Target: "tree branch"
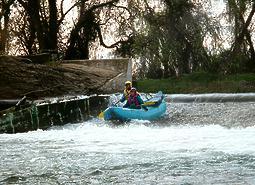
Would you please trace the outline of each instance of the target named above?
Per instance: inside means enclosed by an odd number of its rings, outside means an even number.
[[[124,9],[131,15],[132,15],[131,11],[126,7],[122,6],[118,6],[113,4],[113,7]]]
[[[88,11],[93,11],[99,8],[106,6],[114,6],[114,2],[115,3],[119,2],[119,0],[111,0],[111,1],[103,3],[97,5],[93,5],[92,7],[87,10]]]
[[[28,5],[26,1],[25,3],[23,0],[17,0],[17,2],[19,2],[27,12],[28,9]]]
[[[6,10],[10,8],[10,7],[14,2],[14,0],[11,0],[7,2],[2,1],[1,4],[1,9],[2,9],[0,13],[0,19],[6,14]]]
[[[95,28],[98,33],[100,43],[103,47],[108,48],[114,48],[118,46],[120,44],[126,41],[121,40],[114,43],[115,44],[109,45],[109,46],[105,44],[103,39],[100,26],[97,24],[97,26]]]
[[[238,47],[241,43],[247,30],[249,25],[250,25],[252,19],[255,12],[255,3],[253,3],[251,12],[250,13],[245,23],[244,24],[241,32],[234,43],[235,44],[231,47],[233,48],[232,51],[235,52],[238,48]]]
[[[70,11],[81,3],[84,2],[89,1],[87,0],[81,0],[75,3],[64,13],[63,8],[63,1],[65,0],[62,0],[61,3],[61,16],[58,22],[58,26],[62,23],[65,18],[65,17]]]

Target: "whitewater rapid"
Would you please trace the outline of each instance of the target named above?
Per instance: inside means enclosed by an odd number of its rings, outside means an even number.
[[[106,184],[159,184],[163,185],[174,184],[233,184],[238,185],[255,184],[255,133],[254,118],[255,102],[227,102],[225,103],[168,103],[166,115],[160,120],[152,122],[146,121],[133,121],[122,124],[107,122],[95,118],[79,124],[69,124],[59,127],[52,127],[47,130],[39,130],[26,133],[10,134],[0,134],[0,152],[1,156],[0,169],[0,184],[15,184],[20,185],[31,184]]]

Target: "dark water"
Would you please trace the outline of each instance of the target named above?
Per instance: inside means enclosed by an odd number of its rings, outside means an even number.
[[[37,131],[19,134],[0,134],[0,152],[1,156],[0,171],[0,184],[99,184],[215,184],[233,184],[238,185],[255,184],[255,103],[251,102],[237,103],[169,103],[167,113],[164,118],[156,122],[136,121],[120,126],[115,126],[110,122],[106,122],[96,119],[85,122],[81,124],[67,125],[63,127],[54,127],[46,131]]]

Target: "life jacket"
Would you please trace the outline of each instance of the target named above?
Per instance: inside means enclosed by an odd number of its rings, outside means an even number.
[[[124,89],[124,92],[123,92],[126,100],[128,100],[130,94],[130,90]]]
[[[130,105],[134,104],[136,107],[140,107],[140,104],[137,98],[139,94],[136,94],[133,96],[130,95],[128,99],[128,104]]]

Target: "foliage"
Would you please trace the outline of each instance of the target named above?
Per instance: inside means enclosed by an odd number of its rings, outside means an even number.
[[[118,34],[121,40],[114,41],[114,43],[110,45],[105,44],[102,31],[104,25],[117,24],[116,20],[119,15],[123,14],[122,20],[117,23],[122,27],[126,24],[124,17],[123,11],[127,11],[127,9],[117,5],[119,0],[106,0],[102,1],[82,0],[77,0],[69,2],[63,0],[59,1],[55,0],[17,0],[14,4],[14,0],[8,0],[8,8],[5,4],[1,3],[3,12],[7,12],[8,24],[11,17],[11,23],[4,27],[5,34],[0,35],[4,39],[2,43],[7,43],[7,38],[2,36],[7,36],[7,29],[11,31],[10,35],[14,37],[10,42],[13,44],[12,53],[28,54],[34,54],[44,52],[51,52],[55,53],[62,51],[67,59],[73,59],[89,58],[89,51],[91,44],[99,40],[101,45],[107,48],[119,48],[125,41],[126,34],[119,32]],[[71,19],[69,14],[78,15]],[[8,11],[12,5],[14,6],[12,11]],[[0,14],[0,19],[4,18],[4,15]],[[115,14],[115,19],[111,19],[113,14]],[[4,51],[7,45],[3,45]],[[65,6],[69,4],[67,8]]]
[[[90,58],[92,49],[97,50],[99,45],[112,51],[116,57],[131,57],[137,60],[138,72],[138,78],[158,78],[181,77],[191,73],[204,71],[205,72],[221,74],[230,74],[255,71],[255,53],[253,43],[253,39],[255,4],[254,0],[228,0],[224,1],[227,8],[220,14],[216,16],[210,10],[214,7],[206,0],[197,1],[193,0],[93,0],[75,0],[71,1],[61,0],[5,0],[0,2],[0,54],[8,53],[21,54],[34,54],[42,52],[61,52],[61,57],[67,59],[83,59]],[[69,6],[63,6],[68,2]]]
[[[207,70],[210,59],[203,45],[206,29],[206,25],[210,23],[203,21],[207,20],[206,14],[199,11],[191,1],[187,0],[166,0],[162,1],[164,5],[162,10],[157,11],[150,7],[144,10],[144,12],[141,16],[145,23],[145,25],[141,31],[136,34],[134,46],[134,56],[142,56],[146,58],[147,64],[147,69],[142,69],[147,71],[147,76],[152,77],[154,73],[157,79],[158,74],[149,69],[157,66],[157,70],[161,69],[164,78],[171,76],[179,76],[183,74],[202,69]],[[201,17],[205,17],[202,21]]]

